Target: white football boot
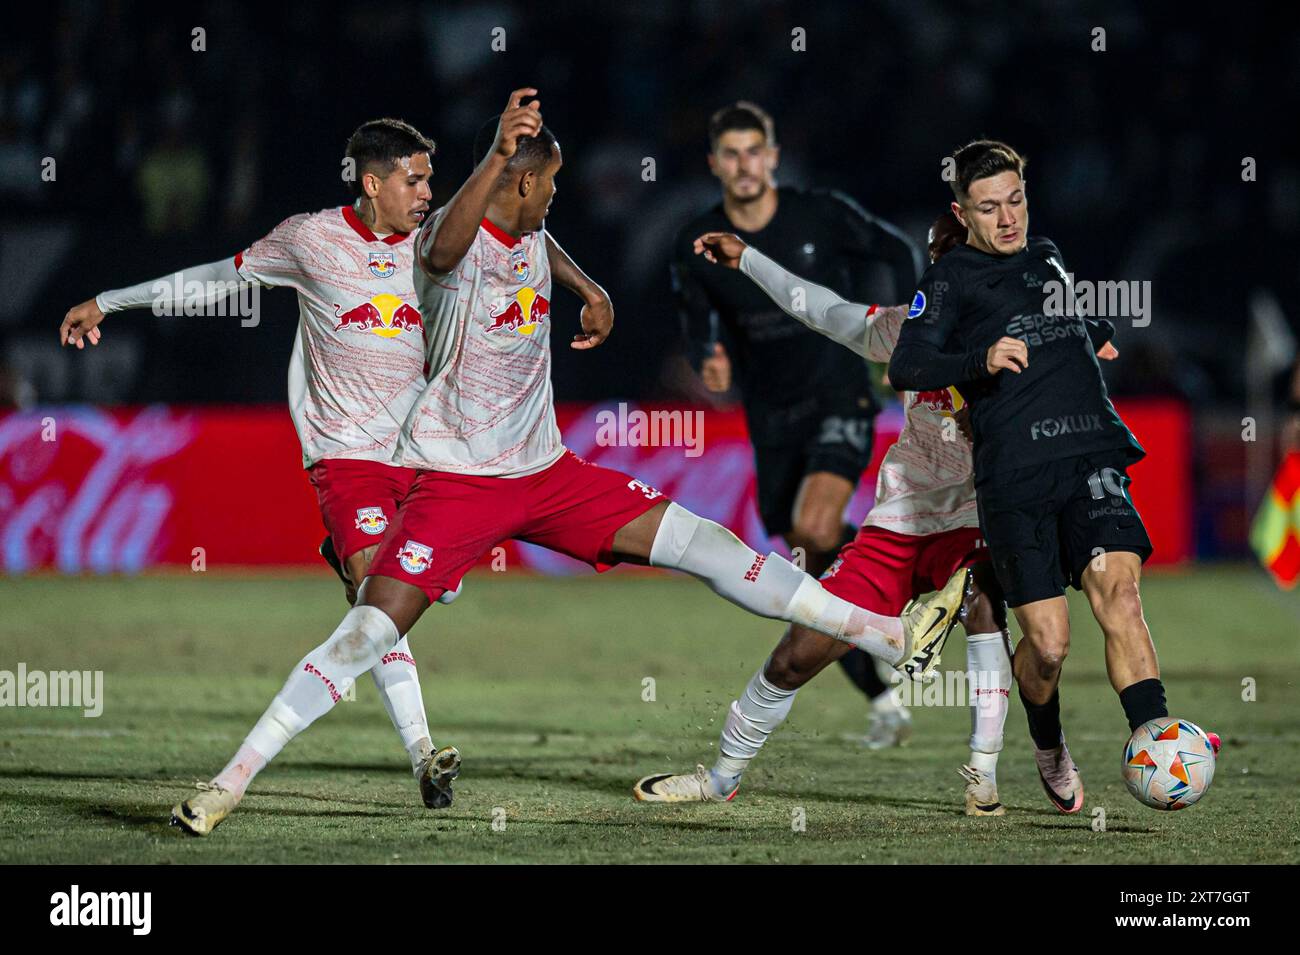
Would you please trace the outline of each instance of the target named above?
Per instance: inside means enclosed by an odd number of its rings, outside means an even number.
[[[240,797],[228,790],[210,783],[200,782],[195,785],[200,790],[199,794],[184,801],[173,808],[170,824],[198,837],[208,835],[239,805]]]
[[[980,770],[969,765],[963,765],[959,771],[960,775],[967,780],[965,791],[965,814],[969,816],[1003,816],[1006,810],[999,800],[995,778],[988,776]]]
[[[693,774],[659,774],[643,777],[634,787],[634,796],[638,801],[667,803],[674,802],[729,802],[737,795],[738,783],[728,792],[723,792],[710,771],[700,763]]]
[[[941,661],[940,654],[951,632],[965,616],[964,601],[971,591],[972,574],[969,568],[959,569],[944,587],[925,602],[914,600],[903,611],[905,655],[894,667],[908,679],[916,681],[925,681]]]

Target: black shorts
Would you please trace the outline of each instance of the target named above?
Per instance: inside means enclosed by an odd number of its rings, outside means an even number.
[[[793,528],[793,510],[800,485],[807,474],[818,472],[829,472],[843,477],[856,486],[863,472],[870,464],[875,419],[871,416],[828,415],[812,419],[790,429],[790,441],[777,445],[755,445],[755,458],[759,512],[767,533],[773,536],[785,535]]]
[[[1123,449],[1065,458],[1001,474],[976,488],[980,522],[998,579],[1010,608],[1063,595],[1066,585],[1081,588],[1081,575],[1091,561],[1105,552],[1133,552],[1145,562],[1153,548],[1141,519],[1128,494],[1129,478],[1126,471],[1131,454]]]

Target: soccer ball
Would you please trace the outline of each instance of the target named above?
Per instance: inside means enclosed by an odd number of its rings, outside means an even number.
[[[1149,721],[1134,731],[1124,750],[1122,771],[1127,788],[1135,798],[1149,807],[1160,810],[1182,809],[1199,801],[1208,789],[1213,778],[1216,762],[1215,751],[1207,735],[1199,726],[1186,720],[1162,716]]]

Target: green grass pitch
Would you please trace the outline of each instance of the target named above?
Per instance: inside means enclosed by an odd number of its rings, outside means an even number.
[[[1076,631],[1062,686],[1064,726],[1085,781],[1086,809],[1068,818],[1053,811],[1039,789],[1020,706],[1014,694],[999,775],[1005,818],[968,820],[960,810],[969,718],[966,707],[918,707],[914,742],[902,749],[870,754],[845,737],[866,728],[863,701],[836,669],[801,691],[791,718],[756,761],[731,805],[653,806],[634,803],[629,789],[640,775],[711,762],[725,708],[778,639],[782,624],[748,616],[689,580],[632,573],[558,580],[488,572],[472,575],[459,602],[429,612],[412,637],[435,741],[460,747],[465,762],[452,808],[435,813],[422,808],[404,753],[368,678],[358,682],[357,695],[300,736],[258,780],[240,809],[210,839],[191,839],[166,826],[170,808],[192,783],[219,770],[299,657],[329,634],[345,610],[338,585],[325,573],[293,577],[203,574],[114,579],[41,576],[0,583],[0,669],[104,671],[104,713],[93,720],[72,709],[0,707],[0,863],[440,862],[1127,862],[1300,862],[1300,690],[1300,594],[1280,594],[1254,569],[1229,567],[1150,575],[1144,585],[1145,608],[1160,652],[1172,711],[1225,736],[1214,786],[1200,805],[1169,815],[1146,809],[1126,794],[1118,769],[1127,726],[1105,676],[1100,635],[1077,594],[1071,595]],[[957,633],[944,654],[950,666],[964,666],[964,643]],[[647,677],[654,680],[654,701],[644,700]],[[1248,677],[1257,699],[1242,700]]]

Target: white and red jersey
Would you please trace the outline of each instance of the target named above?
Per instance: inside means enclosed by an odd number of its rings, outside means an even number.
[[[954,387],[931,391],[902,393],[905,421],[896,443],[887,451],[878,474],[875,503],[863,523],[910,535],[926,535],[979,525],[973,481],[971,444],[957,430],[953,416],[965,402]],[[905,313],[899,309],[887,309],[875,316],[867,337],[866,356],[874,361],[887,362],[896,344]]]
[[[515,238],[484,219],[466,255],[451,273],[431,277],[416,266],[414,283],[425,328],[428,380],[406,422],[393,463],[413,468],[486,476],[521,476],[541,471],[557,461],[565,451],[555,418],[550,373],[550,303],[552,284],[544,229]],[[426,224],[416,241],[428,242],[440,227],[446,209],[440,209]]]
[[[349,459],[391,462],[403,423],[424,386],[424,351],[422,322],[413,285],[413,244],[403,232],[378,239],[349,206],[290,217],[234,259],[240,277],[263,285],[292,287],[299,295],[299,324],[288,375],[290,411],[302,446],[305,468],[323,459]]]

